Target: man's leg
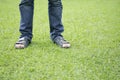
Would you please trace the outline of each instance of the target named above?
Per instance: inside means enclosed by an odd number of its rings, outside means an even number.
[[[19,6],[21,18],[20,27],[19,32],[20,30],[21,35],[18,41],[16,42],[15,47],[15,48],[19,48],[19,49],[27,47],[30,43],[32,38],[32,34],[33,20],[33,16],[34,4],[34,0],[21,0],[21,4],[20,2]]]
[[[64,30],[64,28],[61,20],[62,18],[62,5],[61,0],[48,0],[49,2],[49,8],[48,6],[49,11],[49,15],[50,29],[50,35],[52,40],[54,40],[54,38],[58,36],[63,36],[61,34]]]
[[[62,47],[66,48],[70,47],[69,41],[68,43],[66,40],[65,41],[62,35],[62,33],[64,30],[64,28],[62,22],[62,4],[61,0],[48,0],[49,2],[49,8],[48,6],[49,11],[47,12],[49,12],[49,16],[50,28],[50,35],[53,42]]]
[[[32,34],[33,20],[33,16],[34,4],[34,0],[21,0],[21,4],[20,2],[19,6],[21,18],[20,27],[19,31],[20,29],[21,34],[20,38],[24,37],[28,37],[28,38],[32,39]]]

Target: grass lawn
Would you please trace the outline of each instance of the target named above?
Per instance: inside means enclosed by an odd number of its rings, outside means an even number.
[[[35,0],[34,25],[34,29],[33,32],[34,36],[32,42],[32,43],[28,48],[20,50],[15,49],[13,44],[17,41],[20,34],[18,29],[19,29],[20,16],[19,13],[18,5],[20,0],[0,0],[0,80],[120,80],[120,0],[63,0],[63,21],[65,30],[63,34],[66,39],[71,43],[72,47],[68,49],[63,49],[52,43],[49,37],[49,27],[47,5],[47,0]]]

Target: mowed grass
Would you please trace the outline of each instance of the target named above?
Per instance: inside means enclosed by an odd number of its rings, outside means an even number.
[[[32,43],[28,48],[20,50],[15,49],[13,44],[17,41],[20,34],[18,28],[19,30],[19,27],[20,17],[18,8],[19,0],[11,0],[13,1],[7,0],[0,0],[0,80],[120,80],[120,4],[120,0],[63,0],[63,22],[65,30],[63,34],[66,39],[69,40],[72,46],[68,49],[64,49],[59,47],[51,42],[49,35],[49,26],[47,6],[47,0],[35,0],[34,25],[34,29],[33,32],[34,36],[32,42]]]

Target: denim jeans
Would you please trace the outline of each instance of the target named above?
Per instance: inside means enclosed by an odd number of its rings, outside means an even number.
[[[60,0],[48,0],[48,7],[49,19],[50,31],[50,35],[52,40],[58,36],[62,36],[61,34],[64,30],[63,24],[62,23],[62,19],[61,21],[62,17],[62,1]],[[21,34],[20,38],[23,37],[27,36],[27,38],[28,36],[31,40],[33,36],[32,32],[33,28],[32,30],[33,26],[33,22],[34,6],[34,0],[21,0],[21,4],[20,2],[19,6],[21,18],[20,25],[20,29],[19,29]]]

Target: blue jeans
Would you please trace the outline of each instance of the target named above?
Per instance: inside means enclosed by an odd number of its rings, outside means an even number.
[[[62,1],[60,0],[48,0],[48,9],[49,17],[50,33],[51,38],[53,41],[55,37],[56,38],[58,36],[62,36],[61,34],[64,30],[63,24],[62,23],[62,19],[61,21],[62,17]],[[33,28],[32,30],[33,26],[33,22],[34,6],[34,0],[21,0],[21,4],[20,2],[19,6],[21,18],[20,25],[20,29],[19,29],[21,34],[20,38],[23,37],[27,37],[31,39],[32,39],[33,35],[32,32]]]

